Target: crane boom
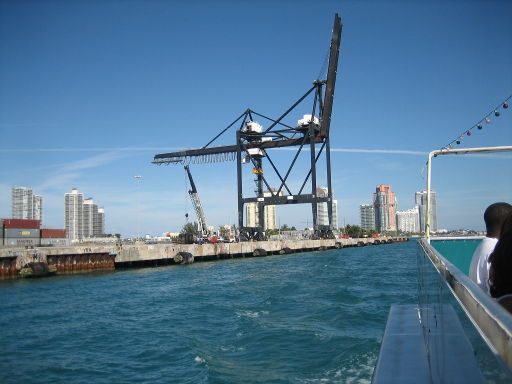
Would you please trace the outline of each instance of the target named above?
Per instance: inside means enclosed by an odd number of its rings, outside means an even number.
[[[342,29],[341,19],[336,13],[334,20],[331,42],[329,60],[328,71],[325,90],[324,103],[322,114],[322,121],[320,129],[320,135],[323,137],[328,137],[330,128],[332,110],[337,72]]]
[[[272,120],[273,124],[263,134],[272,138],[268,141],[257,141],[245,143],[247,149],[253,148],[268,149],[299,146],[304,144],[317,143],[323,143],[329,136],[336,80],[342,29],[341,18],[336,14],[334,20],[330,49],[327,79],[315,81],[310,89],[290,108],[276,120]],[[276,131],[276,125],[294,109],[308,95],[314,91],[320,93],[325,86],[323,98],[318,94],[321,120],[320,130],[312,137],[306,134],[303,129],[289,127],[290,129]],[[217,155],[234,154],[238,149],[237,144],[212,147],[207,147],[226,130],[243,117],[251,116],[256,112],[249,109],[204,147],[167,153],[155,154],[152,164],[183,164],[195,158],[199,162],[209,162],[209,159],[225,160],[231,158],[228,156],[221,157]]]
[[[186,171],[190,182],[191,188],[188,192],[195,211],[198,222],[199,230],[202,236],[209,237],[210,233],[206,219],[198,193],[194,182],[188,165],[183,167]]]

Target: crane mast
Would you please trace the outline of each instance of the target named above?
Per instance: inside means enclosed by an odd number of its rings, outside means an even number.
[[[188,192],[195,211],[196,215],[198,221],[199,231],[202,236],[209,237],[210,233],[205,215],[202,206],[199,195],[194,182],[188,165],[184,166],[184,168],[187,173],[190,183],[191,188]]]

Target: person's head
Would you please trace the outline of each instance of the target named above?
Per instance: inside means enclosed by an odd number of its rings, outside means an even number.
[[[500,233],[500,240],[502,237],[506,237],[508,233],[509,234],[512,233],[512,210],[511,210],[503,222]]]
[[[510,212],[505,219],[502,226],[499,240],[493,252],[489,258],[490,267],[489,274],[489,280],[490,292],[492,297],[499,297],[508,294],[512,294],[512,212]]]
[[[505,219],[510,212],[512,212],[512,207],[510,204],[503,202],[499,202],[491,205],[486,209],[484,215],[484,219],[486,226],[487,236],[490,237],[499,238],[502,226]]]

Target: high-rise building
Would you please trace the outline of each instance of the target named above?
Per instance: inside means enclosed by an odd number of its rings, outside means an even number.
[[[74,187],[71,192],[65,194],[65,227],[68,239],[73,240],[79,240],[83,238],[83,194]]]
[[[391,191],[391,185],[378,185],[373,196],[375,216],[375,222],[376,230],[380,232],[392,231],[396,231],[396,200],[394,192]]]
[[[375,230],[375,213],[374,206],[370,204],[362,204],[364,205],[360,205],[360,214],[361,228],[364,230]]]
[[[34,195],[33,200],[33,219],[40,220],[42,223],[43,213],[43,209],[42,196],[36,195]]]
[[[328,210],[328,206],[327,202],[322,202],[317,204],[317,221],[318,225],[322,225],[329,226]],[[338,217],[337,200],[333,199],[332,206],[332,225],[333,229],[338,229]],[[328,188],[324,187],[317,187],[316,192],[317,197],[328,197]]]
[[[277,229],[276,205],[264,205],[264,230],[271,229]],[[257,227],[259,224],[259,215],[258,217],[259,209],[257,203],[248,203],[246,206],[246,227]],[[271,192],[267,191],[268,192],[264,192],[264,197],[272,196]],[[282,195],[282,193],[279,194]]]
[[[13,187],[11,192],[12,194],[12,201],[11,205],[12,211],[12,218],[17,219],[27,219],[42,220],[42,196],[34,195],[31,188],[23,187]]]
[[[415,233],[419,232],[419,210],[418,206],[413,207],[415,208],[404,211],[396,211],[397,221],[397,227],[399,231],[409,233]]]
[[[245,218],[246,216],[246,226],[249,227],[256,227],[258,224],[258,207],[256,203],[246,203],[246,213]]]
[[[99,234],[95,232],[95,223],[97,227],[99,215],[98,217],[98,208],[97,204],[95,204],[91,198],[88,198],[83,201],[83,238],[89,237],[93,237]]]
[[[277,229],[276,205],[269,205],[264,207],[264,221],[265,225],[264,230],[270,229]]]
[[[75,188],[70,193],[65,193],[65,224],[67,235],[70,240],[79,240],[86,238],[101,236],[105,234],[105,212],[103,207],[99,207],[93,200],[92,198],[83,199],[83,194]]]
[[[105,234],[105,212],[103,207],[99,207],[97,211],[97,216],[95,221],[94,224],[93,232],[94,236],[100,236]]]
[[[425,231],[427,214],[426,215],[427,195],[427,190],[415,192],[415,203],[419,208],[419,228],[422,233],[426,232]],[[431,204],[430,227],[430,231],[435,232],[437,231],[437,200],[435,191],[431,191]]]

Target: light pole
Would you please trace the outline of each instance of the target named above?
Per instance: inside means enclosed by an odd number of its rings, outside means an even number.
[[[136,183],[137,201],[137,231],[136,236],[141,237],[142,237],[140,233],[141,217],[141,201],[140,203],[141,196],[140,198],[141,186],[142,176],[140,175],[135,175],[133,177]]]

